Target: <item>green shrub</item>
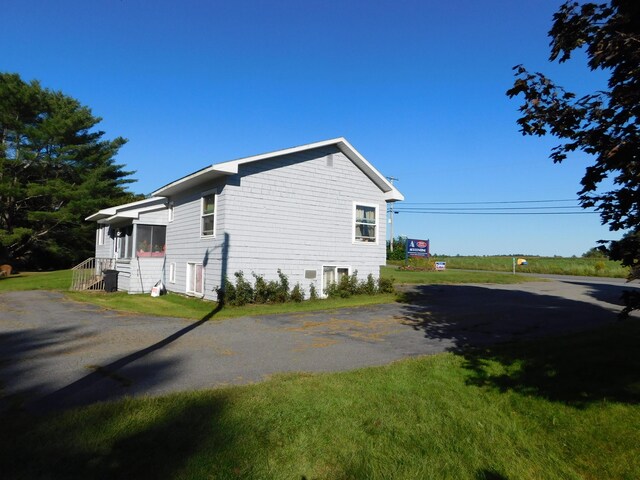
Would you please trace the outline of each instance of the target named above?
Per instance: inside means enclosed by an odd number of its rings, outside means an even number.
[[[277,271],[279,279],[279,282],[276,283],[275,301],[279,303],[283,303],[289,301],[289,281],[287,276],[279,269]]]
[[[309,299],[312,300],[317,300],[318,298],[317,290],[315,284],[313,283],[311,283],[309,289]]]
[[[368,275],[366,280],[362,281],[358,281],[357,270],[350,275],[342,276],[338,282],[331,283],[324,292],[328,297],[336,297],[347,298],[356,295],[374,295],[378,293],[393,293],[393,278],[389,282],[383,281],[381,277],[377,283],[372,274]],[[385,290],[380,289],[381,281]]]
[[[331,282],[324,291],[324,293],[327,297],[332,298],[340,296],[339,293],[339,288],[337,283],[335,282]]]
[[[381,275],[378,279],[378,293],[395,293],[394,282],[394,278],[392,277],[383,278]]]
[[[367,277],[366,281],[361,282],[358,287],[358,292],[361,294],[371,295],[375,295],[378,289],[374,278],[371,272]]]
[[[236,290],[234,302],[228,302],[231,304],[237,306],[241,306],[245,305],[249,303],[253,303],[254,299],[254,290],[250,283],[245,279],[242,270],[234,273],[236,280],[235,290]]]
[[[225,277],[223,285],[216,290],[218,298],[218,302],[224,304],[226,303],[231,305],[235,304],[236,292],[235,287],[228,277]]]
[[[254,289],[254,299],[255,303],[267,303],[270,301],[270,297],[268,285],[263,276],[252,273],[255,280]]]
[[[435,260],[432,258],[416,257],[412,257],[408,259],[408,266],[410,270],[431,271],[435,271]]]
[[[299,283],[296,283],[291,292],[290,296],[290,300],[294,302],[299,303],[303,301],[305,297],[304,291],[303,290]]]

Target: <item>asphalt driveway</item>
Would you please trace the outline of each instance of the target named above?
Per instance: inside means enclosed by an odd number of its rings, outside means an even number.
[[[407,357],[461,349],[498,342],[589,328],[615,321],[623,288],[639,288],[614,280],[562,277],[550,281],[510,285],[417,286],[409,289],[409,302],[311,313],[251,317],[218,321],[215,312],[199,321],[123,314],[68,300],[58,293],[37,291],[0,293],[0,409],[23,404],[38,410],[64,408],[127,395],[151,395],[260,381],[275,373],[300,371],[317,372],[336,371],[383,364]]]

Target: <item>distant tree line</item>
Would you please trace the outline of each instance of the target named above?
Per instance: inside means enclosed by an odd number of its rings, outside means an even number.
[[[102,119],[94,116],[88,107],[61,92],[43,88],[38,81],[24,82],[18,74],[0,73],[0,263],[10,263],[17,267],[43,269],[68,267],[94,254],[95,225],[83,220],[89,214],[107,206],[142,198],[127,191],[126,186],[134,181],[121,165],[115,163],[114,158],[126,141],[122,136],[109,141],[103,138],[104,132],[95,128]]]

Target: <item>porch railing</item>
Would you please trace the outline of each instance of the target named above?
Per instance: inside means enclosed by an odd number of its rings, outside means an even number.
[[[105,258],[91,257],[76,266],[72,268],[72,282],[70,290],[104,290],[104,278],[103,274],[104,270],[115,269],[115,259],[111,258]]]

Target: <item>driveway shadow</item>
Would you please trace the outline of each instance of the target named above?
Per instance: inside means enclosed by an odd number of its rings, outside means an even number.
[[[143,378],[146,383],[156,383],[162,380],[162,372],[167,371],[174,362],[144,361],[141,365],[140,363],[145,357],[169,345],[188,333],[207,322],[222,309],[222,304],[218,302],[217,307],[197,321],[158,342],[103,366],[93,366],[91,373],[56,391],[29,404],[29,408],[34,411],[44,412],[75,407],[120,397],[126,394],[127,379],[131,377]],[[131,366],[134,362],[138,362],[132,370]],[[120,373],[127,369],[126,376]]]
[[[148,356],[164,348],[208,321],[223,308],[219,303],[216,308],[201,318],[158,342],[105,364],[85,365],[88,374],[49,394],[42,394],[52,389],[47,382],[48,359],[54,363],[56,357],[94,346],[95,341],[91,332],[76,326],[56,328],[39,328],[18,330],[0,333],[0,411],[13,411],[25,408],[31,412],[40,413],[82,406],[144,392],[154,385],[160,385],[179,375],[179,359],[153,359]],[[28,387],[21,387],[21,379],[42,378],[39,383],[27,382]],[[18,388],[8,388],[17,384]]]
[[[571,300],[567,298],[518,290],[461,285],[451,286],[420,286],[405,294],[403,312],[407,323],[426,338],[447,340],[453,344],[449,350],[463,356],[470,374],[467,381],[471,384],[534,395],[580,407],[592,402],[607,400],[634,403],[640,401],[640,361],[637,354],[637,347],[640,342],[640,322],[633,318],[623,322],[618,321],[616,309],[584,301]],[[604,298],[614,297],[616,293],[606,288]]]

